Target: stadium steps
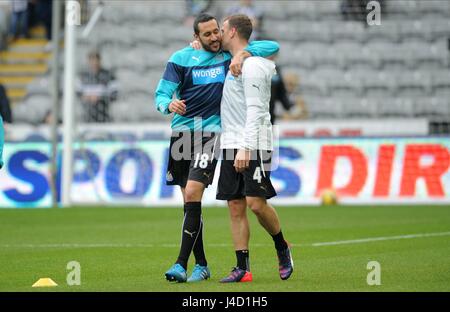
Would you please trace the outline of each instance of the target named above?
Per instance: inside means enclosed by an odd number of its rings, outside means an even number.
[[[49,69],[48,62],[51,56],[46,50],[48,42],[45,38],[45,28],[41,26],[30,28],[30,39],[23,38],[10,42],[7,50],[0,53],[0,81],[5,87],[12,106],[16,105],[23,101],[27,94],[27,86],[38,76],[44,75]]]
[[[10,51],[17,52],[40,52],[45,50],[45,46],[47,45],[48,41],[45,39],[40,38],[34,39],[26,39],[22,38],[13,42],[8,46],[8,50]]]
[[[47,62],[49,58],[50,54],[51,53],[43,52],[21,52],[8,51],[4,52],[0,52],[0,61],[3,63],[10,64],[33,63],[43,62]]]
[[[24,88],[7,88],[7,95],[11,102],[17,102],[24,98],[26,94],[26,89]]]
[[[47,64],[2,64],[0,67],[0,75],[11,75],[22,76],[30,74],[34,74],[35,75],[40,74],[44,74],[48,71],[48,67]]]
[[[46,31],[44,26],[40,25],[39,26],[33,27],[33,28],[29,30],[29,34],[32,38],[39,39],[45,39]]]
[[[16,87],[24,88],[30,83],[34,80],[34,76],[0,76],[0,83],[4,85],[7,88],[18,88]]]

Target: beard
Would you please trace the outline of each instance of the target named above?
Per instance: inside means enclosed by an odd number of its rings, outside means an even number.
[[[220,41],[215,41],[214,43],[208,44],[204,43],[201,39],[200,41],[202,46],[205,51],[213,52],[214,53],[220,51],[221,47],[221,45]],[[214,49],[210,47],[214,45],[214,44],[218,44],[218,46],[219,46],[217,50],[214,50]]]

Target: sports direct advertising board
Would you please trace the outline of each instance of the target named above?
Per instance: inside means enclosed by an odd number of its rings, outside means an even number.
[[[273,160],[277,168],[271,173],[272,181],[279,195],[270,202],[285,205],[320,204],[323,190],[334,189],[341,203],[356,204],[403,203],[450,203],[450,138],[436,137],[412,138],[281,138]],[[83,149],[75,152],[74,176],[72,186],[72,199],[75,204],[112,204],[122,206],[134,204],[150,207],[163,205],[178,206],[182,201],[178,187],[165,186],[168,140],[151,141],[139,141],[135,143],[111,142],[83,143]],[[51,144],[43,143],[8,143],[4,149],[5,166],[0,172],[0,207],[47,207],[51,205],[49,177]],[[219,172],[218,165],[213,185],[207,189],[204,199],[204,205],[222,205],[225,203],[214,200]]]

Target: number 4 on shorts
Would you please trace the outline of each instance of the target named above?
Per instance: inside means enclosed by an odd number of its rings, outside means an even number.
[[[259,183],[261,183],[262,178],[261,173],[261,166],[260,168],[259,166],[255,168],[255,173],[254,171],[253,179],[257,181]]]

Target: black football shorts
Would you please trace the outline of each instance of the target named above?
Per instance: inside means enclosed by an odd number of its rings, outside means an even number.
[[[240,173],[235,170],[234,163],[234,159],[238,150],[223,150],[217,194],[215,199],[222,200],[228,200],[241,199],[247,196],[264,198],[268,199],[276,196],[276,192],[271,182],[270,177],[271,156],[273,152],[269,151],[258,150],[252,151],[252,156],[247,169]]]
[[[207,187],[213,182],[215,170],[220,153],[220,135],[213,132],[173,132],[171,136],[166,181],[166,185],[178,185],[182,187],[186,186],[188,179],[202,183]]]

